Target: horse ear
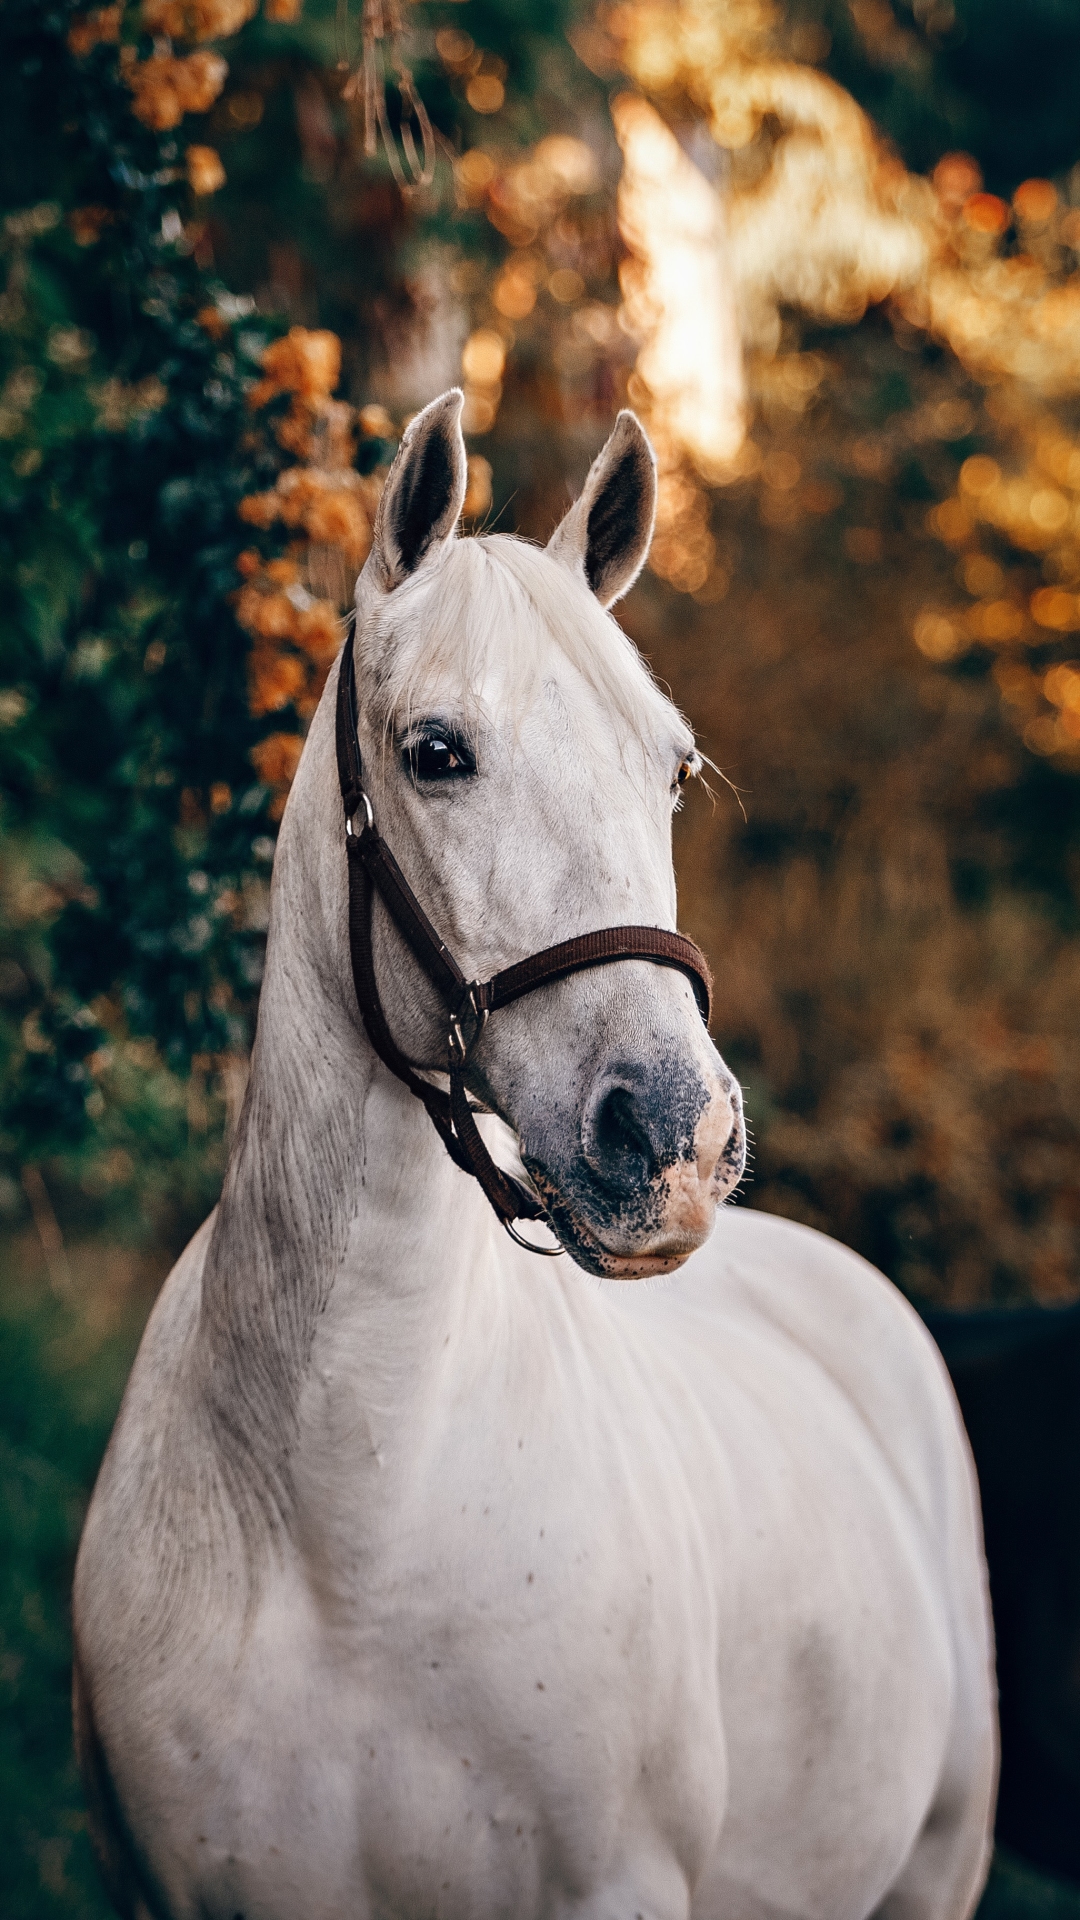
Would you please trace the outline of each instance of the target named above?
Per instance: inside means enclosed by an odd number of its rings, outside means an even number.
[[[605,608],[627,592],[643,566],[651,542],[656,510],[656,462],[653,450],[636,416],[628,410],[620,412],[610,437],[592,464],[581,495],[552,534],[547,551],[575,570],[582,569],[588,585]]]
[[[449,390],[417,414],[408,426],[386,480],[376,516],[372,549],[363,573],[371,573],[383,592],[395,588],[452,538],[463,507],[467,483],[466,453],[460,422],[464,394],[457,388]]]

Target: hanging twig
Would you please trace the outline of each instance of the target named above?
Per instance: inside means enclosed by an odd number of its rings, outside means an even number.
[[[67,1294],[71,1287],[71,1275],[61,1230],[40,1167],[32,1162],[22,1166],[20,1177],[48,1267],[52,1291],[59,1296]]]
[[[342,91],[346,101],[363,96],[365,154],[371,157],[377,153],[380,136],[394,179],[404,193],[415,192],[432,184],[436,159],[436,135],[402,51],[406,29],[400,0],[363,0],[361,60]],[[404,164],[388,116],[386,93],[387,78],[392,78],[401,102],[399,135]],[[347,0],[339,0],[339,33],[343,27]],[[418,150],[414,127],[419,132],[422,154]]]

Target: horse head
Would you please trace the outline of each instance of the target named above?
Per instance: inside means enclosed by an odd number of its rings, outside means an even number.
[[[683,785],[700,767],[692,735],[608,610],[632,585],[646,558],[655,514],[655,460],[638,421],[623,412],[576,500],[543,550],[508,535],[457,536],[467,479],[457,391],[437,399],[411,422],[384,489],[370,555],[357,584],[354,653],[364,787],[386,841],[433,925],[471,979],[483,979],[549,945],[613,925],[675,928],[671,819]],[[514,1132],[524,1167],[564,1248],[591,1273],[627,1279],[674,1270],[708,1237],[717,1207],[742,1177],[745,1148],[739,1088],[709,1038],[688,977],[671,967],[632,957],[558,980],[503,1008],[472,1037],[467,1066],[468,1091]],[[435,1073],[448,1066],[446,1009],[391,915],[376,902],[372,944],[378,993],[394,1044],[420,1068]]]

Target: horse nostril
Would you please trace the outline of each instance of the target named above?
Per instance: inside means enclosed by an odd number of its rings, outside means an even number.
[[[650,1183],[659,1169],[649,1133],[638,1112],[634,1091],[618,1084],[608,1088],[586,1113],[582,1144],[586,1160],[605,1185],[621,1193],[627,1193]]]

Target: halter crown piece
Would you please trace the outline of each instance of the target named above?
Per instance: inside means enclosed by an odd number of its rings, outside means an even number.
[[[513,1221],[547,1218],[539,1198],[494,1163],[480,1135],[464,1079],[469,1053],[490,1014],[533,991],[579,971],[628,959],[644,959],[681,970],[690,980],[706,1024],[711,1008],[711,974],[703,952],[687,937],[659,928],[639,926],[609,927],[550,946],[482,981],[468,981],[425,913],[378,830],[364,783],[358,740],[353,628],[340,655],[336,705],[336,748],[340,788],[345,814],[351,963],[358,1004],[370,1042],[383,1062],[422,1103],[455,1163],[478,1181],[499,1219],[516,1241],[532,1252],[555,1253],[562,1249],[537,1248],[514,1231]],[[386,1023],[375,975],[372,940],[372,911],[376,889],[407,946],[445,1002],[448,1018],[449,1093],[425,1080],[399,1048]]]

